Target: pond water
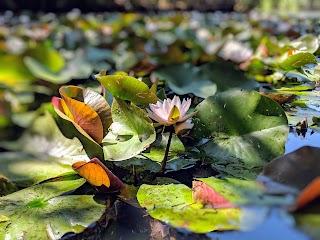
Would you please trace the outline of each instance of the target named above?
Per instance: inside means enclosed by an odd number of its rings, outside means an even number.
[[[218,240],[247,240],[252,239],[267,240],[271,239],[275,240],[279,239],[302,240],[312,239],[294,226],[295,222],[294,217],[285,210],[277,207],[270,208],[262,207],[251,208],[252,213],[261,217],[260,223],[250,223],[255,228],[244,231],[236,231],[214,232],[203,234],[197,234],[189,233],[184,230],[178,230],[149,217],[145,210],[136,208],[128,204],[121,202],[117,202],[116,205],[118,220],[111,223],[107,230],[102,238],[104,240],[131,239],[129,240],[158,239],[164,239],[195,240],[199,239]],[[307,146],[320,147],[320,131],[309,127],[304,134],[296,131],[295,127],[291,127],[286,144],[286,153],[292,152],[303,146]],[[255,215],[255,221],[257,220]]]
[[[314,129],[308,128],[305,134],[303,134],[299,132],[297,132],[295,128],[290,128],[290,133],[289,131],[288,139],[286,143],[285,148],[286,153],[289,153],[294,151],[303,146],[307,146],[320,147],[320,131]]]

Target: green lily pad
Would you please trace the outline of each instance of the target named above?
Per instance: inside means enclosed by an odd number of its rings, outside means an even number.
[[[287,119],[284,111],[276,102],[254,91],[244,90],[232,90],[215,95],[206,99],[196,107],[198,113],[194,118],[194,127],[191,133],[192,136],[209,138],[208,142],[200,146],[211,163],[214,163],[213,167],[235,177],[240,177],[248,179],[254,179],[262,169],[263,166],[277,156],[284,153],[284,146],[287,139],[288,132]]]
[[[21,137],[21,138],[14,142],[5,142],[1,143],[2,146],[8,149],[16,151],[22,151],[27,153],[36,154],[42,154],[63,159],[66,164],[71,164],[76,161],[83,160],[89,160],[89,159],[80,141],[76,138],[70,139],[64,136],[61,132],[52,116],[49,112],[45,112],[43,116],[38,116],[33,123],[28,129]]]
[[[156,135],[152,122],[145,112],[141,109],[133,104],[129,104],[122,100],[115,98],[113,102],[111,110],[112,112],[113,122],[109,128],[109,132],[102,142],[104,154],[106,160],[116,161],[128,159],[138,154],[146,149],[149,145],[155,141]]]
[[[65,164],[71,159],[61,158],[57,158],[46,155],[38,156],[37,157],[21,152],[5,152],[0,154],[0,162],[1,172],[19,187],[25,187],[33,185],[48,179],[57,177],[68,174],[75,174],[70,164]]]
[[[61,54],[56,49],[48,47],[44,45],[39,44],[34,48],[31,49],[26,52],[26,55],[36,60],[45,66],[51,71],[54,73],[61,71],[65,65],[65,60]]]
[[[286,71],[296,69],[301,67],[307,64],[316,62],[316,58],[315,57],[312,53],[306,52],[301,52],[296,54],[288,56],[287,58],[282,61],[279,65],[282,69]]]
[[[148,152],[143,153],[143,156],[145,156],[157,162],[162,162],[163,158],[165,154],[165,151],[167,144],[169,136],[169,133],[165,133],[161,135],[161,140],[159,139],[150,147],[150,151]],[[185,148],[183,144],[179,138],[176,134],[173,134],[172,138],[168,157],[168,161],[173,160],[179,157],[180,156],[177,155],[185,153]]]
[[[138,202],[142,207],[146,208],[151,217],[163,221],[176,228],[183,228],[196,233],[204,233],[216,230],[232,230],[239,229],[240,225],[240,218],[242,214],[241,210],[237,208],[218,209],[208,208],[203,208],[203,205],[194,201],[192,197],[192,190],[186,186],[182,184],[156,185],[149,185],[143,184],[139,189],[137,195]]]
[[[133,77],[122,75],[108,75],[104,76],[100,74],[94,75],[98,80],[113,96],[123,100],[128,100],[136,104],[140,104],[144,105],[157,102],[158,99],[156,95],[150,90],[146,84]]]
[[[14,86],[17,84],[23,84],[21,85],[28,84],[36,79],[35,78],[26,66],[25,66],[21,56],[13,55],[0,55],[0,83],[3,84],[10,86]]]
[[[89,77],[93,69],[93,67],[88,63],[81,59],[76,58],[72,60],[67,63],[66,67],[59,72],[55,72],[51,71],[48,67],[36,59],[29,56],[27,56],[23,59],[25,64],[35,77],[51,82],[57,84],[61,84],[69,82],[72,78],[78,79],[85,78]]]
[[[65,234],[69,232],[80,233],[91,224],[99,219],[105,210],[105,206],[98,204],[93,200],[93,196],[87,195],[83,196],[79,195],[59,196],[62,194],[80,187],[85,181],[83,178],[77,180],[65,181],[45,183],[24,189],[0,198],[0,214],[1,218],[0,227],[0,238],[3,239],[56,239],[60,238]]]
[[[215,77],[209,75],[199,67],[195,67],[191,65],[186,63],[187,64],[172,65],[166,66],[157,70],[152,73],[156,76],[161,80],[165,80],[169,87],[176,93],[181,95],[185,94],[192,93],[197,96],[205,98],[211,96],[215,94],[217,90],[217,85],[211,80]]]
[[[290,45],[296,48],[297,50],[310,52],[311,53],[315,53],[319,47],[319,42],[318,37],[312,34],[308,34],[304,35],[295,40],[291,41]]]
[[[280,205],[288,206],[294,202],[294,198],[278,197],[264,194],[263,186],[256,182],[251,180],[244,180],[233,178],[220,179],[213,177],[207,178],[197,178],[196,180],[202,181],[208,185],[230,202],[236,204],[241,205],[245,204],[246,205],[250,204],[259,205],[269,206],[274,205]]]

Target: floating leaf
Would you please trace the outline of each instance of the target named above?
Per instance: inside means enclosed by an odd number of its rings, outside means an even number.
[[[146,208],[151,217],[152,217],[167,223],[176,228],[183,228],[196,233],[204,233],[216,230],[234,230],[240,228],[240,218],[242,214],[241,210],[236,208],[222,209],[203,208],[203,205],[194,201],[192,197],[192,190],[186,186],[182,184],[156,185],[148,185],[144,184],[138,189],[137,198],[142,207]]]
[[[0,83],[9,86],[13,86],[17,84],[23,84],[21,85],[28,84],[36,79],[35,78],[24,64],[22,59],[20,56],[14,55],[0,55]]]
[[[301,67],[307,64],[312,63],[316,63],[316,59],[315,57],[312,53],[306,52],[301,52],[291,55],[290,55],[279,64],[279,65],[282,69],[286,71],[296,69]]]
[[[295,40],[291,41],[290,45],[300,51],[306,51],[311,53],[315,53],[319,47],[319,42],[318,37],[312,34],[306,34],[302,36]]]
[[[110,127],[108,135],[104,138],[102,142],[105,158],[107,160],[122,160],[130,158],[138,154],[147,148],[155,140],[156,134],[152,122],[145,112],[141,109],[133,104],[129,104],[122,100],[115,98],[112,105],[112,111],[113,121],[114,121]]]
[[[33,123],[23,135],[17,141],[13,142],[2,142],[1,146],[11,150],[17,151],[21,151],[29,153],[36,155],[42,154],[47,155],[58,158],[66,164],[72,164],[74,161],[82,159],[83,160],[88,159],[87,155],[80,141],[75,138],[71,139],[67,138],[62,134],[55,121],[49,112],[45,112],[44,115],[39,116],[35,119]],[[36,146],[42,146],[40,147],[34,147]]]
[[[58,72],[53,72],[46,66],[42,63],[31,57],[27,56],[23,59],[25,64],[35,77],[51,82],[57,84],[61,84],[66,83],[73,79],[80,79],[89,77],[92,72],[93,68],[89,63],[84,61],[84,60],[77,57],[69,61],[66,66],[62,71]]]
[[[207,157],[213,159],[209,162],[214,163],[213,167],[234,177],[240,177],[248,179],[254,179],[266,163],[284,152],[284,147],[287,137],[288,131],[286,115],[283,110],[277,103],[270,99],[261,95],[257,92],[253,91],[239,90],[234,90],[221,93],[206,99],[195,108],[200,112],[194,117],[194,127],[191,132],[191,136],[211,138],[208,142],[201,146]]]
[[[79,233],[86,229],[89,225],[98,220],[105,210],[105,206],[98,204],[93,200],[93,196],[87,195],[83,196],[79,195],[61,196],[60,195],[73,190],[81,186],[85,182],[82,178],[77,180],[46,183],[27,188],[0,198],[0,214],[1,218],[0,227],[0,239],[8,238],[13,239],[17,239],[21,238],[26,239],[59,239],[65,234],[69,232]]]
[[[116,97],[123,100],[128,100],[136,104],[142,104],[144,105],[157,102],[158,99],[154,93],[150,90],[146,84],[133,77],[121,75],[108,75],[104,76],[100,74],[95,75],[95,76],[111,94]]]
[[[196,180],[200,181],[206,184],[213,189],[214,192],[210,194],[218,199],[213,199],[213,201],[218,201],[218,204],[222,204],[221,208],[222,207],[231,207],[232,204],[241,205],[247,205],[251,204],[258,205],[283,205],[288,206],[293,203],[293,198],[284,198],[268,195],[264,193],[263,186],[259,183],[255,181],[248,180],[244,180],[233,178],[220,179],[213,177],[207,178],[197,178]]]
[[[189,64],[180,64],[178,65],[172,65],[166,66],[157,70],[152,73],[156,76],[161,80],[165,80],[169,87],[176,93],[181,95],[189,93],[193,93],[197,96],[205,98],[215,94],[217,90],[217,85],[211,79],[215,79],[198,67],[194,67]]]
[[[53,48],[47,47],[48,46],[38,44],[36,47],[31,49],[26,52],[26,55],[38,61],[48,68],[50,71],[55,72],[53,73],[58,72],[62,70],[65,64],[65,60],[59,52]]]
[[[69,174],[74,174],[70,165],[71,164],[65,164],[66,161],[72,162],[71,160],[66,158],[62,159],[53,157],[46,155],[42,155],[36,157],[20,152],[6,152],[0,154],[0,160],[1,173],[5,174],[13,183],[19,187],[25,187],[36,184],[45,180]]]
[[[217,208],[231,208],[236,207],[217,192],[215,190],[205,183],[200,181],[193,181],[192,186],[192,194],[193,198],[196,202],[200,202],[202,204],[216,209]]]
[[[92,185],[97,187],[104,186],[111,189],[116,191],[124,188],[124,185],[119,178],[114,175],[107,167],[96,158],[94,158],[87,162],[83,161],[77,162],[72,165],[72,168],[80,175],[84,178]]]
[[[169,136],[169,133],[164,133],[162,134],[161,135],[161,139],[159,139],[150,147],[150,151],[143,153],[143,156],[147,156],[146,157],[158,162],[162,162],[167,144]],[[173,134],[171,142],[170,147],[168,158],[168,162],[175,159],[179,158],[179,154],[184,154],[185,152],[185,148],[183,144],[179,138],[176,134]]]

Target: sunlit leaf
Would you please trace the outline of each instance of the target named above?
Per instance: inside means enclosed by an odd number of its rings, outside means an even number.
[[[85,182],[84,179],[55,182],[46,183],[27,188],[0,198],[0,213],[1,217],[0,228],[0,239],[8,238],[13,239],[47,239],[60,238],[65,234],[69,232],[79,233],[86,229],[89,225],[98,220],[105,210],[105,206],[98,204],[93,200],[93,196],[87,195],[80,195],[60,196],[60,195],[73,190],[79,187]]]
[[[234,90],[221,93],[206,99],[195,108],[200,112],[193,118],[194,126],[191,132],[192,136],[210,138],[208,142],[201,146],[207,157],[212,159],[213,167],[232,176],[253,179],[257,176],[263,166],[277,156],[284,153],[284,145],[286,141],[288,132],[287,119],[283,110],[277,103],[270,99],[261,95],[257,92],[253,91],[239,90]]]
[[[297,50],[310,52],[311,53],[315,53],[319,47],[319,41],[318,37],[312,34],[306,34],[302,36],[295,40],[291,41],[290,45],[296,48]]]
[[[315,57],[312,53],[306,52],[302,52],[292,55],[288,56],[287,58],[282,61],[279,65],[282,69],[287,71],[299,68],[307,64],[316,62],[316,58]]]
[[[144,104],[144,105],[157,102],[158,99],[154,93],[150,90],[146,84],[133,77],[121,75],[108,75],[104,76],[100,74],[94,75],[112,95],[120,99],[124,100],[128,100],[136,104]]]
[[[35,78],[24,64],[22,59],[20,56],[12,55],[0,55],[0,83],[3,84],[10,86],[14,86],[16,84],[27,84],[35,80]]]
[[[60,88],[60,93],[62,96],[66,96],[73,99],[77,100],[89,105],[99,116],[101,120],[103,127],[103,135],[104,137],[107,133],[109,128],[112,122],[111,109],[107,101],[98,93],[94,91],[90,90],[86,88],[82,88],[75,86],[65,86]]]
[[[88,181],[91,185],[99,187],[100,186],[104,186],[113,190],[116,191],[121,189],[124,188],[124,185],[118,177],[117,177],[102,163],[97,158],[93,158],[88,162],[83,161],[77,162],[72,165],[72,168],[80,175]]]
[[[134,156],[138,154],[147,148],[155,140],[156,134],[152,122],[145,112],[141,109],[133,104],[129,104],[122,100],[115,98],[112,105],[112,112],[113,122],[110,127],[108,135],[104,138],[102,142],[105,158],[107,160],[122,160],[127,159]]]
[[[194,201],[192,197],[192,190],[186,186],[182,184],[156,185],[148,185],[144,184],[138,189],[137,198],[141,206],[147,209],[148,213],[154,218],[163,221],[176,228],[183,228],[196,233],[204,233],[216,230],[232,230],[239,229],[240,225],[240,218],[242,214],[241,210],[237,208],[219,209],[207,208],[203,208],[203,205]]]
[[[89,105],[84,102],[77,100],[71,98],[66,95],[65,88],[60,88],[60,92],[62,99],[54,97],[52,102],[58,115],[63,118],[73,123],[76,128],[82,133],[90,139],[91,138],[98,143],[101,143],[103,136],[103,127],[102,122],[97,112]],[[70,114],[72,118],[68,117]]]

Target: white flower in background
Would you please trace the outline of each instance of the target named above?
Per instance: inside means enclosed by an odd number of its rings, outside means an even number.
[[[200,40],[208,40],[212,35],[208,29],[204,28],[199,28],[201,29],[197,29],[196,32],[196,37]]]
[[[148,115],[151,119],[155,120],[160,125],[165,125],[167,126],[177,124],[175,127],[175,132],[177,133],[185,129],[191,129],[194,125],[190,122],[186,121],[197,113],[196,111],[186,115],[187,112],[190,107],[191,103],[191,98],[185,99],[181,102],[179,96],[174,96],[173,100],[169,99],[165,99],[163,102],[159,101],[155,104],[149,104],[151,110],[147,109]]]
[[[240,42],[233,40],[228,40],[224,45],[222,49],[219,53],[219,56],[226,60],[230,60],[237,63],[241,63],[246,61],[250,59],[251,58],[253,54],[253,50]]]
[[[34,40],[42,40],[46,39],[49,35],[50,33],[50,29],[46,28],[42,28],[38,27],[38,28],[31,29],[27,29],[25,32],[25,35]]]
[[[6,46],[6,50],[10,53],[15,54],[19,54],[23,53],[26,49],[26,44],[21,38],[15,37],[11,37],[7,39],[5,44]]]

